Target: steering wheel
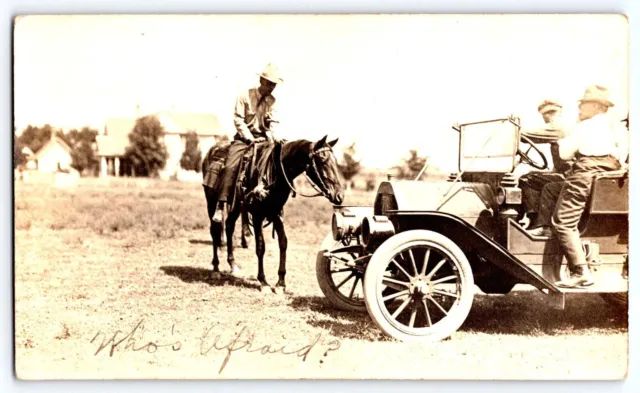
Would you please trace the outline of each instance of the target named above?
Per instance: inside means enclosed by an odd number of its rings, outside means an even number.
[[[524,162],[532,166],[537,169],[543,170],[549,168],[548,163],[546,156],[541,152],[534,142],[527,137],[521,134],[521,141],[529,144],[529,148],[524,152],[518,148],[517,153],[521,158],[522,162]],[[541,164],[535,161],[528,155],[532,148],[534,149],[542,159],[543,163]]]

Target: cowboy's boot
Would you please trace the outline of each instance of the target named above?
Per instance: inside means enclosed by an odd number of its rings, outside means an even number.
[[[224,214],[224,211],[226,203],[224,202],[219,202],[216,210],[212,219],[215,222],[222,222]]]
[[[575,267],[575,272],[567,279],[555,283],[559,287],[568,288],[583,287],[590,286],[594,284],[595,280],[590,271],[587,265],[579,265]]]

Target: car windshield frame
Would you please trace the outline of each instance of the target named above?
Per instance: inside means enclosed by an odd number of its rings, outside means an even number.
[[[517,165],[516,157],[520,141],[520,124],[518,118],[509,117],[467,123],[452,126],[459,133],[458,156],[458,168],[459,172],[488,173],[511,173]],[[478,138],[477,135],[469,139],[469,133],[474,132],[476,128],[483,130],[482,137]],[[509,134],[505,134],[501,129],[513,131]],[[492,154],[492,148],[497,151]],[[502,139],[494,139],[498,136]]]

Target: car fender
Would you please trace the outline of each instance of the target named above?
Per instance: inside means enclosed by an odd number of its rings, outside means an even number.
[[[453,241],[469,256],[474,270],[481,274],[483,269],[481,264],[488,263],[514,278],[517,282],[531,285],[543,292],[548,294],[561,292],[557,287],[537,273],[499,244],[477,228],[461,218],[448,213],[436,211],[396,211],[386,212],[390,219],[396,223],[397,232],[415,229],[426,229],[440,233]]]

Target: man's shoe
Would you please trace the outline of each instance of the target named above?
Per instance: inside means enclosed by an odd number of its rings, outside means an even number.
[[[590,271],[586,265],[581,265],[576,268],[576,272],[573,274],[568,279],[556,282],[556,286],[566,288],[586,287],[594,284],[595,280]]]
[[[222,204],[219,204],[216,210],[212,219],[214,222],[222,222],[223,217],[224,213],[224,204],[220,203]]]
[[[550,227],[546,226],[543,226],[527,231],[531,236],[538,237],[550,237],[554,234],[553,233]]]

